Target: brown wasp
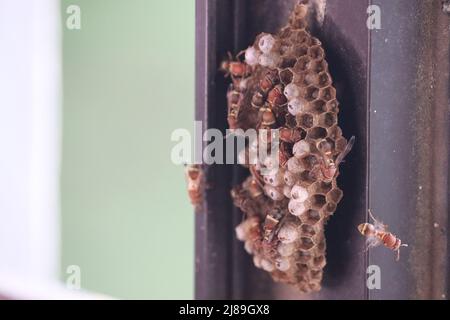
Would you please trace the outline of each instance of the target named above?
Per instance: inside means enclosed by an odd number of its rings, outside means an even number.
[[[269,92],[271,90],[278,84],[280,80],[278,76],[278,71],[276,70],[271,70],[270,72],[269,70],[260,82],[260,89],[265,93]]]
[[[261,93],[262,92],[256,91],[252,97],[251,101],[251,105],[256,109],[257,109],[261,108],[264,104],[265,100],[265,96]]]
[[[251,74],[252,68],[247,64],[239,60],[239,56],[245,52],[238,53],[235,60],[229,51],[228,54],[228,58],[221,62],[220,70],[225,73],[225,77],[231,77],[234,84],[237,85],[239,80],[247,77]]]
[[[358,225],[358,229],[361,234],[367,238],[367,249],[381,245],[381,244],[397,253],[396,261],[398,261],[400,257],[400,247],[407,247],[407,244],[402,244],[401,240],[395,235],[388,231],[388,226],[379,221],[374,217],[369,209],[369,215],[374,222],[374,224],[368,223],[363,223]]]
[[[259,214],[259,206],[264,197],[263,197],[263,181],[261,177],[257,171],[254,165],[250,165],[251,176],[246,179],[242,186],[237,186],[233,188],[231,193],[233,200],[234,204],[238,207],[243,211],[245,215],[250,215],[250,216]]]
[[[264,240],[268,242],[272,242],[274,236],[276,235],[283,224],[284,219],[286,216],[286,214],[276,208],[274,208],[266,215],[263,228],[264,232]]]
[[[203,197],[202,198],[203,186],[203,172],[199,164],[186,164],[185,167],[188,194],[191,202],[197,209],[201,205]]]
[[[237,129],[238,125],[238,118],[243,99],[243,95],[242,93],[235,90],[231,84],[227,94],[228,106],[228,112],[227,121],[230,129]]]
[[[337,156],[336,160],[333,160],[331,149],[324,151],[320,161],[320,169],[324,178],[329,181],[335,177],[338,170],[339,165],[345,157],[351,150],[354,144],[355,140],[355,136],[352,136],[348,142],[344,150]]]
[[[276,123],[276,117],[274,113],[271,108],[265,107],[261,107],[259,110],[259,124],[257,125],[258,129],[269,129],[273,127]]]
[[[298,128],[291,128],[283,127],[279,129],[280,139],[281,140],[288,143],[295,143],[301,140],[302,138],[302,130]]]
[[[279,153],[278,155],[279,163],[281,167],[285,167],[286,164],[288,160],[292,157],[292,152],[291,154],[290,149],[286,143],[287,142],[281,141],[279,147]]]
[[[268,92],[267,100],[273,109],[274,108],[282,106],[283,106],[287,104],[287,99],[285,96],[283,92],[284,90],[282,85],[278,84]]]

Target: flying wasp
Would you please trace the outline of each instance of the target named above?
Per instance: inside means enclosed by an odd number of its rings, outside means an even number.
[[[361,224],[357,227],[360,233],[367,238],[367,249],[381,245],[381,244],[397,253],[396,261],[398,261],[400,257],[400,248],[409,246],[406,244],[402,244],[402,241],[395,235],[388,231],[388,226],[379,221],[374,217],[369,208],[368,212],[370,217],[374,222],[373,224],[367,222]]]

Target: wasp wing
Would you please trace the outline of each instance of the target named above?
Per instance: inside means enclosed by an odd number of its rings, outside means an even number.
[[[381,221],[374,217],[370,209],[368,211],[370,218],[374,221],[374,225],[377,230],[383,231],[387,231],[388,229],[388,225],[385,224]]]
[[[355,136],[352,136],[348,142],[345,148],[337,157],[335,163],[337,167],[351,150],[353,147],[355,140]]]
[[[365,251],[366,251],[370,248],[378,246],[382,243],[381,240],[374,236],[369,236],[366,240],[366,247]]]

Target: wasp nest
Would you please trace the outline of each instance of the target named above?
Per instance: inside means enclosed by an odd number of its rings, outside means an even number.
[[[255,266],[269,272],[274,280],[294,285],[302,292],[320,291],[323,271],[326,261],[326,247],[324,225],[334,212],[343,195],[336,183],[339,163],[349,149],[346,140],[337,124],[338,103],[321,42],[306,30],[308,7],[301,3],[296,5],[287,25],[276,35],[264,33],[259,35],[252,46],[245,50],[245,61],[227,61],[222,66],[233,79],[228,94],[228,122],[231,129],[279,129],[279,161],[281,168],[267,175],[261,174],[262,168],[270,168],[270,164],[263,160],[253,164],[248,164],[251,174],[243,183],[232,190],[233,203],[245,213],[245,220],[236,227],[237,238],[245,243],[245,249],[252,255]],[[249,143],[240,158],[246,159],[251,148],[259,147],[254,143]]]

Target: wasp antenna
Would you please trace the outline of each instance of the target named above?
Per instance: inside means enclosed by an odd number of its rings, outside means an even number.
[[[244,54],[245,54],[246,50],[241,50],[236,56],[236,58],[238,58]]]
[[[368,212],[369,216],[372,220],[377,221],[372,214],[371,210],[369,207]]]

